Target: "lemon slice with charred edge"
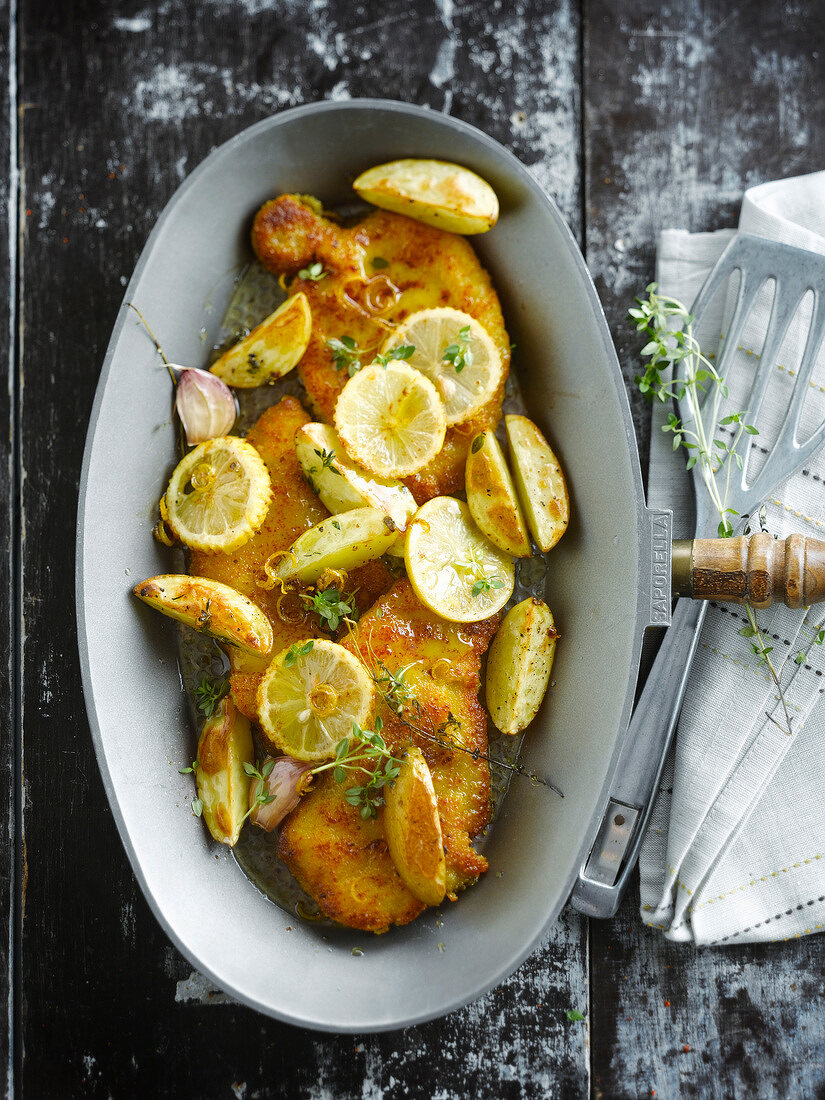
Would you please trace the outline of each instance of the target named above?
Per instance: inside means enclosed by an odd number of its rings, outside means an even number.
[[[485,232],[495,225],[499,215],[499,201],[492,187],[477,174],[458,164],[432,159],[407,158],[376,166],[362,173],[354,182],[353,187],[361,198],[379,207],[409,216],[432,226],[460,234],[470,235]]]
[[[273,382],[293,369],[305,352],[311,335],[312,319],[307,297],[302,292],[289,297],[278,309],[252,330],[246,338],[226,351],[210,369],[229,386],[237,388],[252,388]]]
[[[390,478],[404,477],[419,471],[442,449],[446,428],[444,409],[436,389],[425,376],[402,361],[389,361],[385,367],[376,362],[360,371],[349,380],[338,399],[334,419],[337,432],[349,456],[367,470],[381,477]]]
[[[332,758],[341,739],[352,733],[353,724],[366,729],[372,712],[376,690],[364,665],[351,653],[338,644],[323,639],[307,639],[284,650],[275,657],[262,678],[258,692],[258,710],[261,727],[266,737],[276,748],[300,761],[317,762]]]
[[[491,337],[480,323],[468,314],[448,307],[442,307],[415,312],[395,330],[383,346],[381,354],[385,355],[397,348],[413,346],[414,350],[407,359],[408,364],[421,372],[433,383],[443,402],[447,425],[458,424],[469,418],[495,394],[503,377],[504,368],[501,356]]]
[[[490,543],[474,524],[467,505],[451,497],[442,496],[431,499],[419,509],[408,529],[405,548],[405,562],[408,576],[419,599],[439,616],[453,622],[476,622],[493,615],[507,603],[514,589],[514,559]]]
[[[191,548],[206,551],[232,552],[247,542],[261,526],[267,513],[271,497],[270,479],[264,462],[251,444],[235,436],[223,436],[200,444],[185,456],[173,472],[165,495],[166,523],[180,541]]]
[[[267,616],[248,598],[233,588],[211,579],[185,574],[167,574],[149,578],[133,587],[134,595],[160,612],[185,624],[194,629],[230,643],[244,653],[267,657],[272,649],[273,631]]]

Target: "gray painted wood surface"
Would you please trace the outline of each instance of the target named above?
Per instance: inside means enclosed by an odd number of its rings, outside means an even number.
[[[321,1036],[260,1018],[209,987],[167,943],[138,890],[116,834],[95,765],[80,690],[73,630],[73,529],[83,435],[102,358],[122,291],[152,225],[175,188],[213,147],[270,112],[321,98],[378,95],[424,103],[474,123],[513,150],[558,201],[586,250],[630,383],[634,373],[634,341],[622,320],[631,299],[652,276],[654,236],[666,223],[697,229],[732,223],[745,185],[822,166],[824,25],[819,2],[639,4],[632,0],[468,4],[422,0],[397,6],[329,0],[175,0],[54,5],[48,0],[21,0],[19,12],[2,7],[2,48],[9,39],[20,70],[7,85],[20,103],[19,151],[5,103],[0,141],[22,173],[19,204],[6,209],[15,177],[0,171],[0,208],[12,234],[0,233],[0,272],[5,284],[0,329],[19,311],[20,333],[8,345],[13,383],[3,409],[11,425],[5,536],[26,584],[26,601],[17,609],[10,572],[0,590],[13,593],[4,614],[24,613],[12,655],[3,731],[25,716],[16,844],[3,829],[0,880],[19,889],[12,1032],[17,1090],[34,1097],[109,1096],[374,1098],[591,1096],[797,1096],[825,1094],[824,941],[816,937],[787,944],[705,951],[667,944],[639,922],[632,897],[613,921],[596,925],[568,912],[539,951],[499,990],[444,1020],[382,1036]],[[13,737],[4,736],[0,772],[8,783],[14,772]],[[647,410],[633,399],[642,451],[646,451]],[[587,1013],[583,1023],[566,1020],[568,1007]],[[23,715],[15,714],[15,683],[22,687]]]

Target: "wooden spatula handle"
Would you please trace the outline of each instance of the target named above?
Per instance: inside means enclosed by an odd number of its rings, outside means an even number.
[[[672,574],[674,594],[700,599],[745,602],[756,608],[767,608],[776,600],[794,609],[825,600],[825,542],[798,535],[790,535],[783,542],[764,532],[752,535],[725,539],[705,539],[674,541]]]

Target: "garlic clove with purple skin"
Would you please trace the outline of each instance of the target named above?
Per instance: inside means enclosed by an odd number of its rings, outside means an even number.
[[[177,384],[175,405],[186,434],[187,444],[193,445],[228,434],[236,420],[236,404],[234,394],[223,381],[210,372],[195,368],[177,368],[180,372]]]
[[[276,828],[291,810],[296,807],[302,795],[308,788],[312,778],[306,774],[316,765],[299,761],[289,756],[282,756],[277,758],[267,757],[261,766],[261,774],[265,776],[265,796],[269,796],[272,800],[263,804],[258,801],[261,788],[261,779],[255,779],[251,782],[249,792],[250,820],[264,830],[270,832]],[[271,761],[272,766],[267,775],[266,769]]]

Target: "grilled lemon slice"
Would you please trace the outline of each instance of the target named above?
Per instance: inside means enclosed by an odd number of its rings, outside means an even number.
[[[442,449],[446,428],[444,409],[435,387],[421,372],[400,361],[390,361],[385,367],[376,362],[358,372],[347,383],[338,399],[334,416],[336,430],[349,456],[367,470],[381,477],[396,478],[408,476],[423,468]]]
[[[477,174],[462,166],[441,160],[409,158],[382,164],[366,171],[355,180],[353,187],[361,198],[381,208],[407,215],[434,227],[465,235],[479,234],[495,226],[499,213],[499,202],[493,188]]]
[[[223,436],[200,444],[185,456],[173,472],[165,496],[166,522],[178,539],[191,548],[206,551],[232,552],[244,544],[261,526],[267,513],[271,497],[270,479],[264,462],[251,444],[234,436]]]
[[[210,369],[229,386],[237,388],[252,388],[273,382],[290,371],[302,357],[309,343],[312,324],[310,307],[305,293],[297,293],[286,300],[278,309],[252,330],[246,338],[226,351]]]
[[[286,583],[312,584],[327,570],[352,570],[383,555],[397,539],[397,530],[392,518],[378,509],[366,507],[354,509],[325,519],[299,536],[276,567],[275,576]]]
[[[301,761],[314,762],[332,758],[341,739],[352,733],[353,724],[366,728],[373,709],[375,690],[366,668],[353,654],[339,645],[328,640],[308,639],[281,652],[274,658],[262,679],[258,693],[258,710],[262,730],[269,741],[281,751]]]
[[[244,653],[267,657],[272,649],[273,631],[268,618],[251,600],[231,587],[210,579],[186,574],[167,574],[149,578],[133,587],[133,593],[148,605],[194,629],[230,643]]]
[[[504,370],[501,356],[492,339],[480,323],[468,314],[448,307],[417,311],[397,328],[385,343],[380,354],[385,355],[397,347],[412,345],[415,350],[406,361],[429,378],[443,401],[447,425],[458,424],[469,418],[494,395],[500,384]]]
[[[514,574],[513,559],[489,542],[473,523],[467,505],[451,497],[435,497],[418,510],[408,529],[405,548],[405,562],[408,576],[420,601],[441,617],[453,622],[474,622],[487,618],[502,608],[514,590]]]
[[[400,482],[394,479],[377,477],[360,468],[348,459],[336,433],[331,426],[321,423],[308,423],[296,432],[295,440],[296,452],[305,475],[325,506],[333,513],[344,512],[354,508],[369,507],[377,508],[391,517],[399,531],[403,531],[417,507],[411,492]]]
[[[570,519],[570,502],[564,475],[558,460],[538,427],[526,417],[512,414],[504,417],[516,490],[524,511],[527,523],[538,546],[545,553],[554,547],[566,530]]]

